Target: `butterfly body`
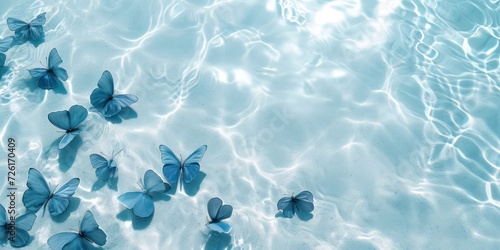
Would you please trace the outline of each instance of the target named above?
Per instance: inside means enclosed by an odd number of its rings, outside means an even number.
[[[15,32],[16,37],[22,41],[30,40],[34,41],[38,39],[42,36],[43,32],[43,25],[46,21],[45,12],[40,14],[34,19],[29,23],[13,18],[7,18],[7,24],[9,29]]]
[[[313,197],[312,193],[308,191],[303,191],[296,195],[297,196],[292,195],[291,197],[284,197],[279,200],[277,204],[278,210],[282,210],[285,217],[291,218],[297,211],[302,212],[309,213],[314,210]]]
[[[90,96],[90,101],[93,106],[101,111],[105,117],[111,117],[117,115],[123,108],[128,107],[134,103],[138,101],[138,97],[134,95],[130,94],[115,94],[114,84],[112,76],[110,72],[106,70],[102,75],[98,82],[98,88],[94,89]]]
[[[91,212],[88,209],[85,213],[83,218],[80,223],[79,227],[78,232],[65,232],[56,234],[49,238],[47,242],[49,246],[53,249],[58,250],[63,249],[79,250],[88,249],[90,244],[95,244],[99,246],[103,246],[107,241],[107,236],[105,232],[100,228]]]
[[[30,231],[36,219],[36,215],[28,213],[21,216],[17,216],[13,224],[8,220],[7,214],[5,208],[0,204],[0,240],[4,241],[8,240],[13,247],[21,247],[25,246],[28,242],[30,238],[28,231]]]
[[[217,197],[213,197],[215,198],[210,199],[207,204],[207,208],[210,219],[207,225],[211,230],[221,233],[227,234],[231,231],[232,227],[228,224],[221,221],[230,217],[231,217],[233,209],[232,205],[222,205],[223,203],[221,199]]]
[[[182,162],[178,159],[176,155],[168,147],[161,144],[159,148],[161,152],[162,161],[164,165],[162,169],[164,175],[167,180],[171,183],[177,183],[181,177],[184,182],[189,183],[195,178],[199,171],[200,167],[199,162],[203,157],[204,154],[207,149],[206,145],[201,146],[190,155]]]
[[[68,110],[58,111],[49,113],[48,118],[51,123],[55,126],[65,131],[65,134],[61,140],[58,146],[59,149],[62,149],[68,145],[76,136],[80,134],[81,130],[79,126],[88,116],[88,111],[83,107],[79,105],[74,105]]]
[[[74,178],[69,181],[60,188],[56,190],[50,191],[48,184],[42,174],[37,170],[31,167],[28,172],[28,178],[27,183],[28,189],[24,193],[22,199],[25,206],[28,210],[35,211],[39,210],[43,206],[45,211],[47,205],[49,208],[49,212],[51,216],[58,216],[67,210],[70,202],[68,198],[74,194],[80,182],[80,179]]]
[[[33,78],[38,78],[38,86],[43,89],[54,89],[57,85],[57,79],[64,81],[68,80],[68,75],[66,70],[58,66],[63,62],[58,53],[57,49],[53,48],[50,53],[48,59],[48,68],[38,68],[30,69],[29,72]]]
[[[123,194],[118,197],[119,202],[127,208],[132,210],[135,215],[143,218],[148,217],[152,215],[154,211],[154,205],[153,201],[152,194],[157,193],[163,193],[169,190],[171,186],[163,181],[153,170],[147,170],[144,176],[144,186],[140,192],[128,192]]]

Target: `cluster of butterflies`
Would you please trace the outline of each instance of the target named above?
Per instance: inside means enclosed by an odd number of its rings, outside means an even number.
[[[143,218],[151,216],[154,211],[153,195],[167,192],[171,187],[170,183],[184,182],[189,183],[195,179],[200,170],[200,163],[207,149],[206,145],[201,146],[184,160],[179,160],[170,148],[164,145],[159,146],[163,165],[162,172],[168,183],[164,181],[154,170],[147,170],[144,175],[140,192],[126,192],[118,197],[118,201],[137,216]],[[43,207],[43,214],[48,209],[50,216],[57,216],[63,214],[68,208],[70,204],[70,198],[77,190],[80,182],[80,178],[73,178],[58,189],[51,190],[44,176],[36,169],[30,168],[28,172],[27,189],[23,194],[22,201],[27,209],[35,213]],[[99,226],[91,212],[87,210],[80,222],[78,231],[58,233],[48,239],[49,246],[54,249],[89,249],[92,245],[103,246],[106,242],[106,234]],[[105,70],[98,82],[97,88],[93,90],[90,96],[90,103],[106,117],[111,117],[116,115],[123,109],[138,101],[138,97],[131,94],[116,94],[111,73]],[[88,112],[86,108],[80,105],[74,105],[67,110],[52,112],[48,114],[48,119],[52,124],[65,132],[59,143],[58,148],[62,149],[72,142],[83,130],[82,124],[88,116]],[[30,237],[28,232],[32,227],[37,217],[32,212],[15,218],[15,227],[10,224],[4,207],[0,205],[0,242],[9,241],[12,246],[17,247],[25,246],[29,241]],[[68,79],[67,71],[60,66],[63,62],[55,48],[50,51],[47,68],[37,68],[29,70],[31,76],[38,79],[38,86],[43,89],[51,89],[56,87],[58,79],[64,81]],[[224,204],[220,198],[214,197],[208,201],[207,208],[210,221],[206,224],[212,231],[228,234],[233,227],[222,221],[231,217],[233,210],[231,205]],[[297,212],[311,213],[314,209],[312,192],[302,190],[299,194],[281,198],[277,203],[277,207],[285,217],[292,217]],[[43,33],[43,25],[46,20],[44,12],[28,23],[12,18],[7,19],[8,28],[15,32],[15,38],[22,41],[39,39]],[[121,150],[108,159],[98,154],[90,154],[90,160],[98,180],[111,180],[117,176],[118,166],[114,158]],[[0,52],[5,52],[11,47],[14,37],[8,37],[0,41]],[[5,54],[0,53],[0,67],[5,61]],[[14,240],[9,236],[15,234]]]

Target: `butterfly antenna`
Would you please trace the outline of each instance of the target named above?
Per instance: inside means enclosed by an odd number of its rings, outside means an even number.
[[[122,149],[120,149],[117,153],[112,155],[112,158],[115,158],[113,157],[119,154],[119,153],[123,151],[123,147]],[[113,150],[113,152],[114,152],[114,151]]]

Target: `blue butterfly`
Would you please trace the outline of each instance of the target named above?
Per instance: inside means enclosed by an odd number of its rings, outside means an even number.
[[[27,23],[18,19],[12,18],[7,18],[7,24],[9,29],[15,32],[16,37],[22,41],[31,40],[33,41],[38,39],[43,33],[43,25],[46,21],[45,12],[40,14],[34,19],[29,23]]]
[[[149,217],[154,211],[154,205],[153,200],[151,195],[155,193],[163,193],[169,190],[171,186],[163,181],[153,170],[146,170],[144,177],[144,187],[141,187],[143,192],[128,192],[123,194],[118,197],[119,202],[129,209],[132,209],[135,215],[141,217]]]
[[[117,172],[117,165],[113,158],[117,154],[121,152],[123,150],[119,150],[116,154],[113,153],[109,161],[105,158],[102,156],[98,154],[91,154],[90,157],[91,162],[92,166],[95,170],[96,176],[101,180],[107,180],[115,177]]]
[[[64,232],[56,234],[50,237],[47,242],[49,246],[53,249],[58,250],[62,249],[67,250],[83,250],[91,248],[93,243],[99,246],[105,245],[107,236],[105,232],[101,228],[100,229],[91,211],[87,210],[84,215],[82,220],[80,222],[78,232]]]
[[[38,68],[30,69],[29,72],[33,78],[39,78],[38,82],[38,86],[43,89],[52,89],[56,87],[57,81],[57,77],[63,81],[67,81],[68,77],[67,71],[58,66],[63,62],[57,51],[54,47],[50,52],[48,59],[48,68]]]
[[[1,68],[4,64],[6,59],[6,55],[4,54],[3,53],[9,50],[11,46],[13,39],[13,37],[11,36],[0,40],[0,66]]]
[[[7,218],[8,218],[4,207],[0,204],[0,240],[9,240],[12,247],[20,247],[25,246],[28,242],[30,238],[28,231],[30,231],[36,219],[36,215],[28,213],[18,217],[15,220],[15,224],[10,224]]]
[[[164,145],[160,145],[160,149],[161,153],[162,161],[164,165],[162,170],[165,177],[170,183],[177,183],[180,177],[181,171],[184,182],[189,183],[195,178],[199,171],[200,167],[199,162],[202,158],[207,148],[206,144],[195,150],[191,155],[187,157],[185,161],[181,163],[181,162],[175,155],[168,147]]]
[[[28,210],[35,211],[39,210],[43,206],[45,212],[45,208],[48,204],[50,216],[55,216],[59,215],[66,211],[70,202],[68,198],[74,194],[80,182],[80,178],[73,178],[56,191],[50,191],[49,187],[43,175],[37,170],[31,167],[28,172],[28,178],[27,183],[28,189],[24,193],[22,199],[25,206]]]
[[[279,200],[277,204],[278,210],[282,210],[285,217],[289,217],[290,218],[298,211],[309,213],[314,210],[313,197],[312,193],[308,191],[301,191],[298,195],[289,197],[284,197]]]
[[[65,134],[61,140],[58,147],[60,149],[62,149],[68,145],[76,136],[80,134],[81,130],[78,126],[87,118],[88,112],[85,108],[79,105],[74,105],[68,110],[58,111],[49,113],[48,116],[49,121],[55,126],[61,129],[65,130]]]
[[[90,96],[90,100],[92,105],[96,108],[101,110],[105,117],[111,117],[119,113],[121,109],[129,106],[134,103],[138,101],[138,97],[134,95],[130,94],[115,94],[114,85],[112,76],[109,71],[105,70],[102,75],[98,82],[98,88],[94,89]]]
[[[207,205],[207,208],[210,219],[209,223],[206,225],[212,230],[221,233],[227,234],[231,231],[232,227],[228,224],[220,221],[228,218],[232,216],[233,207],[230,205],[222,205],[223,203],[221,199],[217,197],[213,197],[215,198],[210,199]]]

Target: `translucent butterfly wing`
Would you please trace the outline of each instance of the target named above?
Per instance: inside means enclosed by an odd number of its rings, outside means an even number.
[[[64,148],[78,135],[79,131],[74,131],[76,132],[67,133],[63,136],[58,146],[59,149],[63,149]]]
[[[302,191],[304,192],[300,192],[299,194],[295,196],[295,200],[294,200],[297,210],[303,212],[309,213],[313,211],[314,210],[313,197],[312,193],[308,191]]]
[[[22,200],[26,208],[33,211],[38,210],[47,200],[51,193],[51,192],[45,179],[41,173],[37,170],[31,167],[28,172],[28,178],[27,182],[28,190],[25,191],[23,195]]]
[[[81,240],[81,238],[77,233],[69,232],[62,232],[64,233],[59,233],[54,235],[49,238],[47,242],[49,246],[53,249],[57,250],[68,249],[83,249],[81,248],[69,248],[69,246],[83,247]],[[75,243],[74,242],[74,241],[79,241]]]
[[[162,169],[162,171],[166,179],[171,183],[177,183],[177,182],[179,178],[181,167],[181,163],[177,157],[175,155],[168,147],[164,145],[160,145],[159,150],[160,148],[161,154],[162,162],[164,165]]]
[[[183,164],[183,180],[187,183],[189,183],[195,178],[199,171],[200,167],[199,162],[203,157],[204,154],[207,149],[207,145],[203,145],[196,150],[189,156],[186,159]]]
[[[15,228],[15,241],[10,241],[10,244],[15,247],[20,247],[25,246],[28,242],[30,238],[30,234],[26,231],[32,230],[31,229],[36,219],[36,215],[32,214],[25,214],[15,219],[17,220],[16,221]]]
[[[282,210],[285,217],[289,217],[289,218],[293,217],[294,213],[295,213],[294,208],[294,203],[291,197],[284,197],[280,199],[277,204],[278,210]]]
[[[0,52],[5,52],[9,50],[11,45],[13,41],[13,37],[11,36],[0,40]]]
[[[164,183],[160,176],[159,176],[152,170],[147,170],[144,176],[144,185],[147,192],[149,194],[157,192],[166,192],[169,188],[170,190],[170,185]]]
[[[83,106],[77,105],[73,105],[69,110],[70,123],[70,127],[73,128],[75,128],[86,119],[88,115],[88,111]]]
[[[107,237],[105,233],[102,229],[100,229],[92,213],[88,209],[85,213],[80,225],[80,232],[81,232],[88,238],[97,245],[102,246],[106,243],[106,237]]]
[[[132,104],[137,102],[138,101],[138,97],[134,95],[130,94],[120,94],[114,96],[113,99],[116,103],[118,105],[122,108],[124,108],[129,106]]]
[[[206,225],[212,230],[220,233],[224,233],[226,234],[230,233],[230,232],[232,228],[230,225],[224,222],[219,222],[215,223],[210,223]]]
[[[133,210],[133,212],[136,216],[143,217],[147,217],[151,215],[154,211],[154,204],[152,198],[148,195],[141,192],[129,192],[118,196],[118,200],[126,207]]]
[[[68,75],[67,71],[63,68],[59,67],[56,67],[52,69],[52,71],[57,77],[63,81],[66,81],[68,79]]]

